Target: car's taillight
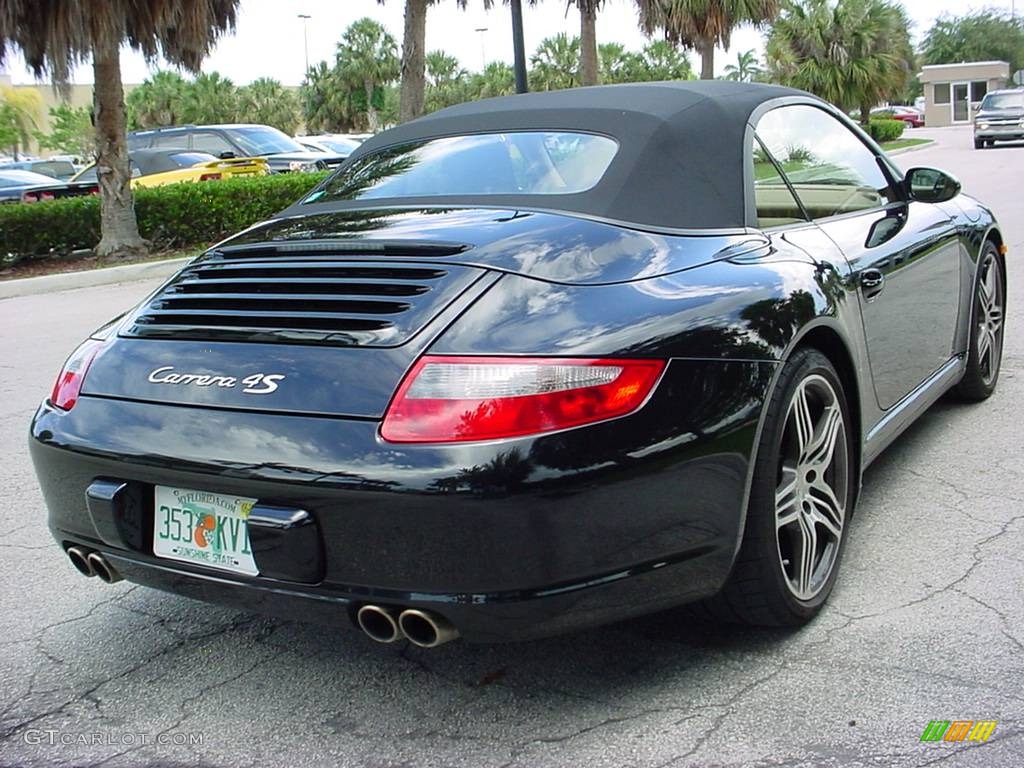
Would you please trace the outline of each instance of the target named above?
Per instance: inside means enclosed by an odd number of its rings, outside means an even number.
[[[419,360],[403,381],[386,413],[380,433],[390,443],[434,443],[488,440],[542,433],[585,425],[627,415],[641,407],[661,376],[665,363],[659,360],[526,358],[427,356]]]
[[[219,180],[222,178],[222,174],[218,172],[211,172],[202,174],[199,179],[200,181]]]
[[[49,400],[52,405],[60,409],[67,411],[71,410],[77,402],[87,370],[104,342],[96,339],[89,339],[78,347],[72,354],[64,365],[55,383]]]
[[[24,192],[21,197],[22,203],[34,203],[38,201],[39,197],[36,193],[28,192]]]

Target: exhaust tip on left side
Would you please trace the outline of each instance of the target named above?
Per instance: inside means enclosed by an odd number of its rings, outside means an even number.
[[[79,546],[72,546],[67,548],[66,553],[70,562],[83,576],[92,577],[96,574],[89,560],[89,550]]]
[[[360,629],[369,637],[378,643],[391,643],[400,639],[402,634],[397,617],[399,612],[394,609],[372,604],[368,604],[360,607],[356,615],[356,621]]]
[[[97,552],[90,552],[87,558],[87,562],[96,576],[106,583],[111,584],[121,581],[123,577],[119,573],[107,560],[104,556]]]

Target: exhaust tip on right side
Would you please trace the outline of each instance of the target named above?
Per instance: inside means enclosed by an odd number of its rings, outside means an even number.
[[[103,581],[108,584],[112,584],[122,580],[123,578],[104,556],[97,552],[90,552],[87,558],[87,562],[93,573]]]
[[[459,632],[452,624],[442,617],[433,613],[416,609],[406,609],[399,615],[399,623],[402,633],[415,645],[425,648],[434,648],[459,637]]]

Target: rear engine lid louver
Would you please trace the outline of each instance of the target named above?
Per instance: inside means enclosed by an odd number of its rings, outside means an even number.
[[[190,265],[140,309],[122,331],[121,336],[153,338],[291,343],[340,346],[388,347],[403,344],[464,291],[483,271],[475,268],[435,263],[438,258],[465,250],[463,246],[380,243],[313,243],[269,244],[216,250]]]

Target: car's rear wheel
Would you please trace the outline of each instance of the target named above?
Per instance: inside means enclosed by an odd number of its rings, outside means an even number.
[[[774,626],[798,626],[815,617],[833,588],[855,499],[855,466],[850,416],[842,382],[829,360],[816,349],[800,349],[785,363],[767,412],[754,473],[743,540],[727,586],[707,605],[718,618],[745,623]]]
[[[987,242],[981,256],[974,302],[966,372],[957,388],[957,393],[965,400],[978,401],[988,398],[994,391],[998,382],[1003,346],[1003,335],[1005,311],[1005,287],[1003,274],[997,249],[991,242]]]

